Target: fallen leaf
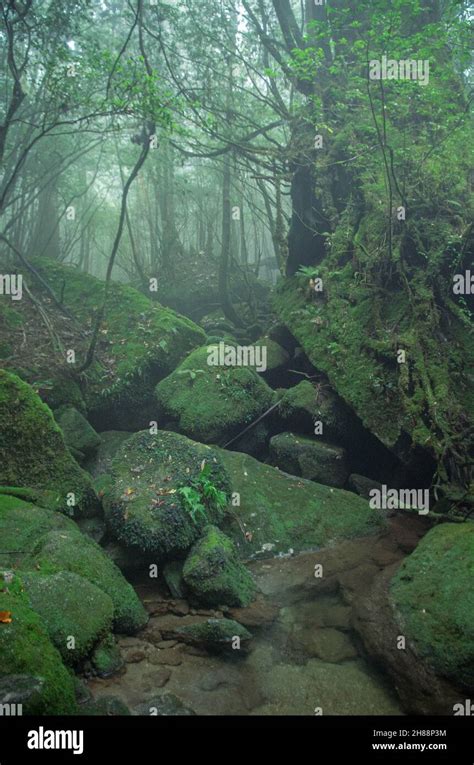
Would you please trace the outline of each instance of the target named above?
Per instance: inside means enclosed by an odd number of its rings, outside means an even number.
[[[12,622],[12,612],[8,611],[0,611],[0,623],[4,623],[7,624]]]

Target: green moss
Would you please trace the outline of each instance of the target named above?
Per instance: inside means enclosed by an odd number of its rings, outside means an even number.
[[[221,461],[210,447],[195,443],[181,435],[160,431],[155,436],[144,430],[134,435],[124,443],[114,459],[111,474],[115,484],[103,498],[108,525],[119,542],[127,546],[136,546],[144,553],[155,555],[159,559],[179,556],[188,551],[199,535],[207,520],[199,516],[194,521],[176,489],[198,479],[201,473],[203,460],[211,469],[209,478],[216,488],[229,495],[230,489],[228,478]],[[208,508],[208,522],[219,522],[223,512],[215,506]]]
[[[289,473],[330,486],[343,487],[347,480],[349,473],[346,463],[344,450],[339,447],[323,442],[318,439],[291,433],[280,433],[270,439],[270,463]]]
[[[100,436],[96,432],[80,412],[77,411],[74,406],[66,405],[56,410],[54,414],[56,420],[63,434],[65,442],[68,447],[76,450],[85,455],[96,450],[101,442]]]
[[[95,643],[110,630],[114,612],[113,604],[109,596],[96,586],[82,577],[68,571],[63,571],[49,576],[37,572],[23,573],[22,578],[24,587],[32,607],[39,615],[53,643],[59,650],[66,664],[76,665],[89,655]],[[72,648],[71,637],[74,643]]]
[[[209,649],[219,651],[224,649],[235,650],[235,654],[238,655],[239,651],[233,648],[233,644],[236,637],[241,641],[241,646],[250,640],[252,636],[250,632],[244,627],[234,620],[222,618],[218,619],[211,618],[205,621],[194,624],[190,624],[176,629],[176,635],[185,642],[198,645],[202,645]]]
[[[286,364],[290,359],[288,352],[274,340],[269,337],[264,337],[256,342],[255,345],[266,348],[266,363],[267,367],[266,371],[270,371],[278,369]]]
[[[14,582],[0,592],[0,610],[11,612],[11,623],[0,623],[0,676],[13,675],[28,675],[40,678],[43,684],[40,693],[33,696],[30,703],[24,710],[27,714],[50,715],[63,715],[76,713],[76,705],[73,679],[62,663],[60,654],[51,642],[40,617],[30,606],[26,593],[22,590],[20,580],[16,577]]]
[[[107,677],[119,671],[123,665],[120,650],[113,635],[109,634],[103,639],[99,643],[95,648],[92,655],[91,660],[92,665],[96,673],[101,677]]]
[[[183,570],[183,576],[184,580],[193,593],[203,604],[211,606],[219,606],[224,605],[242,607],[248,606],[254,597],[256,588],[250,573],[238,559],[237,552],[233,542],[222,532],[214,526],[210,525],[204,529],[203,537],[194,545],[185,562]]]
[[[208,347],[206,346],[191,353],[173,373],[159,383],[156,388],[156,396],[163,418],[167,418],[177,423],[180,431],[192,438],[205,443],[217,443],[238,433],[270,407],[274,399],[273,392],[254,370],[248,367],[224,367],[208,365]]]
[[[384,527],[384,520],[378,512],[369,508],[368,502],[348,491],[332,488],[310,481],[293,477],[260,462],[245,454],[227,451],[219,451],[221,458],[232,480],[233,491],[240,495],[240,506],[232,506],[232,511],[238,518],[244,529],[251,535],[251,539],[244,540],[240,525],[232,520],[224,529],[236,543],[242,556],[251,557],[257,554],[286,552],[291,548],[296,551],[327,546],[343,539],[372,534]]]
[[[442,524],[430,530],[414,551],[403,563],[392,580],[390,592],[393,602],[401,617],[401,628],[408,639],[414,642],[420,655],[432,665],[436,672],[449,678],[470,692],[474,691],[474,591],[472,585],[474,578],[474,524],[468,522],[460,524]]]
[[[54,419],[50,410],[41,400],[31,387],[16,376],[0,370],[0,484],[48,490],[54,494],[54,506],[61,511],[82,515],[94,514],[98,508],[97,499],[88,476],[77,464],[70,454],[64,442],[62,434]],[[74,495],[74,507],[68,507],[68,497]]]

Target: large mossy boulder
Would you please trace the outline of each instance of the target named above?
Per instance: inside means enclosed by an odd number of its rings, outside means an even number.
[[[7,584],[0,577],[0,610],[4,613],[0,626],[0,677],[7,681],[10,695],[24,691],[25,676],[38,680],[36,690],[22,700],[24,714],[47,715],[64,715],[76,713],[76,704],[73,678],[62,662],[61,655],[52,643],[40,616],[31,608],[27,594],[22,589],[19,577]]]
[[[163,431],[153,434],[148,431],[143,431],[134,435],[123,444],[113,460],[111,474],[113,482],[104,498],[107,523],[113,535],[124,546],[131,547],[162,560],[184,555],[197,539],[205,526],[210,523],[218,523],[222,518],[224,508],[210,499],[207,503],[204,497],[196,493],[206,465],[206,481],[216,490],[224,493],[228,501],[230,497],[230,483],[220,457],[208,446],[196,443],[179,434]],[[179,490],[187,488],[190,493],[189,499]],[[196,499],[202,506],[197,508]],[[193,494],[193,485],[198,487]]]
[[[74,322],[58,312],[38,283],[35,285],[36,295],[47,299],[48,312],[58,313],[58,325],[63,324],[67,332],[63,345],[76,351],[76,366],[61,361],[53,347],[42,357],[34,353],[35,337],[29,335],[21,356],[10,358],[8,364],[30,383],[40,381],[41,395],[53,409],[63,404],[72,404],[81,411],[86,412],[91,423],[104,429],[135,429],[146,426],[154,417],[153,389],[158,380],[170,373],[191,350],[205,342],[205,332],[190,320],[152,300],[153,293],[146,295],[127,285],[112,281],[109,286],[107,304],[93,363],[87,371],[87,384],[74,373],[86,357],[97,312],[103,304],[105,287],[104,282],[72,266],[66,266],[56,261],[41,258],[31,260],[39,274],[61,299],[64,306],[78,321]],[[23,300],[11,309],[21,316]],[[23,335],[19,326],[17,348]],[[57,363],[53,367],[49,359],[54,357]]]
[[[38,613],[53,643],[60,652],[65,663],[73,666],[78,664],[90,654],[95,644],[110,631],[114,613],[114,606],[109,596],[98,587],[79,575],[64,570],[54,574],[42,574],[36,571],[22,574],[22,582],[33,610]]]
[[[156,394],[161,420],[173,423],[178,430],[191,438],[204,443],[223,443],[231,439],[262,414],[273,404],[274,393],[253,368],[246,366],[221,366],[207,364],[210,357],[208,350],[218,346],[205,346],[194,351],[185,359],[175,371],[157,385]]]
[[[413,641],[420,656],[432,666],[436,673],[449,679],[470,693],[474,690],[474,524],[468,522],[460,524],[443,524],[435,527],[423,538],[413,553],[404,561],[391,582],[390,595],[405,634]]]
[[[287,553],[289,549],[296,551],[324,547],[343,539],[373,534],[382,529],[385,522],[380,513],[370,508],[368,502],[350,492],[326,486],[300,478],[293,477],[242,453],[218,450],[220,456],[231,479],[234,495],[239,495],[233,503],[232,510],[240,522],[231,521],[223,529],[237,544],[240,554],[244,557],[262,556],[268,554]]]
[[[78,465],[67,448],[61,431],[54,419],[51,411],[29,385],[15,375],[0,369],[0,485],[50,491],[51,507],[78,516],[92,516],[98,511],[98,502],[89,477]]]
[[[296,431],[308,435],[313,435],[315,431],[315,423],[319,421],[323,424],[323,437],[328,440],[344,444],[353,439],[356,426],[356,419],[351,411],[337,395],[327,386],[315,386],[307,380],[303,381],[283,392],[277,412],[274,418],[287,430]]]
[[[238,558],[238,554],[233,541],[215,526],[210,525],[204,529],[203,535],[193,547],[184,564],[183,571],[183,579],[193,594],[202,604],[210,606],[221,606],[244,607],[249,605],[255,595],[256,587],[251,575]]]
[[[284,471],[328,486],[343,487],[349,475],[344,449],[321,441],[317,439],[292,433],[282,433],[270,438],[270,462]]]
[[[240,649],[246,649],[252,635],[245,627],[234,620],[225,618],[211,618],[202,621],[177,627],[169,633],[178,640],[189,644],[199,646],[215,652],[227,651],[234,652],[237,656]],[[166,630],[164,635],[168,636]]]
[[[96,586],[111,599],[114,607],[114,627],[118,632],[133,633],[144,627],[147,621],[146,612],[132,587],[98,544],[82,534],[74,522],[61,514],[39,507],[15,497],[0,494],[0,541],[2,553],[0,564],[5,567],[20,568],[25,571],[39,571],[50,574],[68,571],[82,577]]]

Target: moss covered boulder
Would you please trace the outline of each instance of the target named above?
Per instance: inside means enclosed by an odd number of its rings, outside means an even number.
[[[36,690],[30,697],[24,700],[23,714],[60,715],[72,714],[76,712],[76,704],[73,678],[62,662],[61,655],[50,639],[40,616],[31,608],[27,594],[23,591],[19,577],[15,578],[8,586],[0,579],[0,610],[8,614],[0,624],[0,678],[10,678],[9,682],[12,686],[11,676],[27,676],[38,679]],[[24,681],[19,680],[21,690],[24,686]]]
[[[323,438],[344,444],[354,438],[354,431],[356,427],[355,417],[348,407],[328,386],[320,387],[315,386],[307,380],[303,380],[293,387],[283,392],[277,412],[278,421],[289,430],[293,430],[309,435],[313,435],[315,431],[315,423],[319,420],[323,425]]]
[[[109,596],[91,582],[76,574],[65,570],[54,574],[46,575],[36,572],[24,573],[21,578],[32,608],[39,616],[51,640],[61,654],[65,663],[75,666],[90,654],[94,646],[111,628],[114,612],[114,606]]]
[[[0,494],[0,542],[2,554],[0,563],[2,567],[20,568],[25,571],[40,571],[48,574],[69,571],[86,579],[111,598],[114,608],[114,626],[117,631],[132,633],[142,628],[147,623],[147,615],[134,590],[99,545],[81,533],[74,521],[60,514],[34,505],[12,496]]]
[[[282,433],[270,438],[270,463],[289,473],[330,486],[343,487],[349,475],[344,449],[321,441],[317,439],[291,433]]]
[[[221,528],[237,543],[240,554],[245,557],[272,555],[291,549],[295,551],[323,547],[343,539],[371,534],[381,530],[385,523],[380,513],[369,508],[368,502],[350,492],[326,486],[300,478],[293,477],[273,467],[261,463],[246,454],[220,450],[219,453],[232,481],[234,496],[232,510],[239,522],[231,521]]]
[[[253,368],[246,366],[220,366],[208,364],[209,355],[208,348],[217,348],[217,346],[205,346],[192,352],[173,373],[159,383],[156,388],[156,396],[162,420],[173,423],[179,431],[192,438],[205,443],[220,443],[229,440],[257,418],[271,406],[274,400],[273,392]]]
[[[157,559],[169,559],[186,553],[208,523],[216,523],[222,519],[224,506],[211,498],[212,490],[224,493],[223,501],[230,496],[230,486],[228,476],[216,451],[205,445],[196,443],[181,435],[162,431],[152,436],[147,430],[134,435],[122,445],[113,461],[111,473],[113,483],[104,498],[107,522],[112,533],[121,544],[134,547],[143,553],[155,555]],[[209,497],[204,496],[205,488]]]
[[[240,649],[246,648],[248,643],[252,637],[251,633],[243,626],[237,622],[231,619],[221,618],[211,618],[206,620],[197,622],[194,624],[187,624],[181,627],[177,627],[173,632],[174,637],[183,642],[193,645],[201,646],[212,651],[231,651],[238,655]]]
[[[78,465],[67,448],[61,431],[54,419],[51,411],[29,385],[13,374],[0,369],[0,485],[25,487],[50,491],[51,507],[78,516],[94,515],[98,509],[98,502],[89,477]]]
[[[223,606],[244,607],[249,605],[255,595],[256,587],[251,575],[239,559],[237,551],[232,540],[228,537],[215,526],[210,525],[204,529],[203,537],[194,545],[185,562],[183,570],[183,577],[186,584],[199,601],[208,606]]]
[[[390,588],[390,595],[405,635],[413,642],[420,657],[431,665],[437,674],[444,676],[470,693],[474,692],[474,591],[472,586],[474,579],[474,524],[467,522],[462,524],[443,524],[435,527],[424,537],[415,550],[404,562],[392,580]]]
[[[61,429],[66,444],[76,458],[82,460],[96,451],[100,445],[101,441],[100,437],[81,413],[74,407],[70,405],[65,405],[56,410],[54,414],[56,421]]]

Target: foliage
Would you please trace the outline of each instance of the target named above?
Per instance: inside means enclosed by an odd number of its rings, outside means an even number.
[[[217,488],[211,478],[211,470],[209,464],[203,464],[199,475],[194,479],[190,481],[189,485],[182,486],[177,489],[177,493],[181,498],[184,509],[188,512],[194,523],[198,524],[198,517],[205,522],[209,522],[208,510],[223,510],[227,503],[227,498],[225,492]]]

